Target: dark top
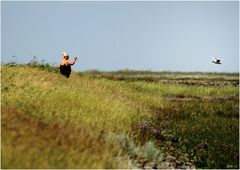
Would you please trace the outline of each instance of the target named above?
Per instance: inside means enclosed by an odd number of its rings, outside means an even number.
[[[60,73],[66,77],[69,78],[69,77],[71,73],[71,66],[69,65],[60,65],[59,70],[60,68]]]

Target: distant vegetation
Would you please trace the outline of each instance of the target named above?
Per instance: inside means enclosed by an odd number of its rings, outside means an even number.
[[[239,81],[238,80],[239,73],[229,73],[215,72],[217,73],[211,72],[158,72],[146,71],[126,70],[122,70],[111,72],[107,72],[95,70],[89,70],[84,72],[86,74],[96,78],[106,78],[111,80],[115,80],[134,81],[157,82],[165,83],[169,84],[170,83],[182,84],[191,85],[225,85],[229,84],[234,85],[239,85]]]
[[[126,70],[114,72],[102,72],[93,70],[80,73],[74,72],[68,80],[58,73],[58,69],[46,64],[33,61],[27,65],[8,64],[1,67],[2,75],[1,95],[2,99],[1,108],[2,125],[1,129],[2,137],[2,168],[188,168],[192,167],[201,168],[239,168],[239,73],[194,73],[135,71]]]

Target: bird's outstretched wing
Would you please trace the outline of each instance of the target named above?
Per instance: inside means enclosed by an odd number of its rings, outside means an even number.
[[[222,64],[220,59],[214,58],[212,58],[212,62],[216,64]]]

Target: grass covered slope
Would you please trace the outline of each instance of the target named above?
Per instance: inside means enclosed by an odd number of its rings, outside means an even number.
[[[172,163],[174,168],[188,166],[193,162],[197,167],[208,168],[222,168],[227,167],[238,168],[238,150],[239,110],[238,98],[239,92],[237,83],[238,75],[218,75],[217,84],[207,83],[214,80],[205,75],[204,83],[196,83],[191,85],[180,82],[193,80],[188,76],[187,80],[178,75],[178,79],[174,78],[170,79],[166,82],[162,81],[162,77],[149,81],[139,77],[139,73],[134,74],[130,79],[125,75],[120,75],[124,77],[118,80],[119,74],[111,73],[104,75],[98,72],[78,74],[73,72],[70,78],[66,79],[58,73],[41,68],[34,68],[27,66],[2,66],[2,94],[2,110],[1,114],[2,120],[2,168],[116,168],[149,167],[168,168]],[[156,77],[155,73],[151,76]]]
[[[113,156],[114,148],[105,142],[101,142],[101,134],[112,132],[128,134],[131,124],[141,117],[135,108],[131,108],[129,102],[124,100],[120,93],[111,93],[115,90],[110,88],[103,82],[81,77],[75,74],[69,79],[64,78],[59,74],[33,68],[21,66],[22,67],[2,67],[2,131],[3,135],[2,140],[2,165],[6,168],[26,168],[35,167],[44,168],[48,167],[55,168],[74,168],[78,167],[89,168],[115,168],[120,166],[111,161]],[[65,123],[73,129],[78,128],[82,129],[79,134],[72,135],[73,138],[70,144],[66,143],[65,148],[62,152],[58,145],[59,141],[64,140],[64,134],[71,133],[71,129],[65,129]],[[32,125],[32,119],[40,123],[44,122],[43,127],[47,126],[45,131],[37,125]],[[13,119],[15,115],[22,115],[26,116],[28,120],[23,119],[19,116],[20,119]],[[33,162],[32,157],[39,157],[43,151],[46,157],[41,156],[42,162],[36,158]],[[37,129],[37,132],[30,133],[27,129],[33,129]],[[55,129],[53,124],[59,124],[60,129]],[[67,159],[65,163],[60,163],[62,159]],[[15,138],[19,138],[20,142],[13,140]],[[11,119],[11,123],[7,123],[7,119]],[[25,154],[21,157],[23,149]],[[17,132],[10,130],[15,128]],[[126,167],[122,162],[121,166]],[[8,133],[13,133],[9,137]],[[74,150],[74,146],[79,149]],[[94,160],[96,156],[98,160]],[[45,135],[50,137],[44,137]]]

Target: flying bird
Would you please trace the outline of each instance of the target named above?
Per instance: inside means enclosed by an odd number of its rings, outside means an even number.
[[[222,64],[220,59],[214,58],[213,58],[212,62],[216,64]]]

